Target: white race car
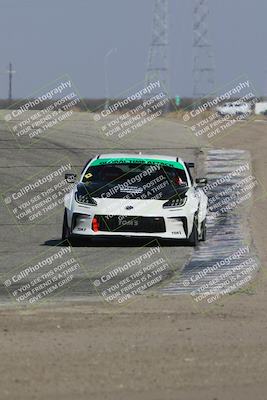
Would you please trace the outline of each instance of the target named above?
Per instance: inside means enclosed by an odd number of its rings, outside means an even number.
[[[103,154],[95,157],[87,162],[81,174],[80,180],[76,183],[76,175],[72,173],[65,174],[65,179],[70,183],[74,183],[73,189],[65,197],[65,209],[62,234],[62,240],[69,239],[100,237],[148,237],[181,240],[187,239],[192,246],[197,246],[198,240],[206,240],[206,231],[207,197],[201,187],[205,186],[208,181],[204,178],[193,180],[190,169],[194,167],[194,163],[186,163],[177,157],[156,155],[134,154]]]

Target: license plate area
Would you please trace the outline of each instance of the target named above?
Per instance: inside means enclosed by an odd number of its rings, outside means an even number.
[[[120,232],[158,233],[166,232],[165,226],[164,217],[156,217],[126,216],[112,216],[98,215],[94,217],[97,218],[99,225],[99,231]]]

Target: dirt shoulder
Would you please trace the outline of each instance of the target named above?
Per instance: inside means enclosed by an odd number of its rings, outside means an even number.
[[[241,294],[229,296],[219,304],[201,313],[195,308],[189,296],[155,296],[139,298],[128,306],[120,309],[113,308],[103,303],[68,305],[64,307],[26,310],[1,310],[0,315],[1,362],[0,369],[1,399],[117,399],[160,399],[204,400],[225,399],[262,399],[266,397],[267,341],[266,302],[267,298],[265,266],[267,256],[265,238],[267,234],[264,218],[267,214],[267,204],[261,190],[257,187],[250,222],[254,242],[262,261],[262,269],[253,288]],[[262,122],[242,127],[234,133],[218,140],[215,147],[246,149],[251,151],[254,175],[267,188],[266,168],[267,124]]]
[[[257,287],[257,294],[232,296],[223,305],[214,307],[205,314],[200,313],[193,308],[191,300],[187,297],[140,298],[125,309],[115,311],[103,304],[79,305],[55,309],[32,310],[21,312],[1,312],[1,341],[2,345],[0,374],[1,388],[1,398],[40,399],[167,399],[262,399],[266,389],[267,347],[265,313],[266,290]]]

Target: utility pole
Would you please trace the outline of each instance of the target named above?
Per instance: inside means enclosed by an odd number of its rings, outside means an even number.
[[[108,69],[109,71],[108,61],[110,56],[113,52],[117,52],[117,48],[111,48],[106,54],[104,58],[104,62],[105,78],[105,109],[106,111],[109,107],[110,96],[109,89],[109,82]]]
[[[17,72],[12,69],[12,64],[10,61],[9,65],[8,70],[2,71],[2,72],[0,71],[1,74],[8,74],[8,99],[10,105],[12,101],[12,83],[13,74]]]
[[[8,69],[9,77],[9,86],[8,99],[10,103],[12,100],[12,75],[13,73],[12,68],[12,64],[10,61],[9,66],[9,71]]]
[[[194,57],[193,62],[193,97],[204,97],[214,91],[215,83],[215,68],[212,47],[209,37],[208,18],[209,20],[209,9],[208,0],[195,0],[195,3],[193,13],[193,53]]]
[[[159,80],[162,88],[159,88],[159,92],[164,92],[167,97],[169,96],[169,26],[169,0],[154,0],[153,26],[152,31],[152,40],[149,49],[148,62],[146,78],[146,86],[155,81]],[[169,108],[167,104],[166,112]]]

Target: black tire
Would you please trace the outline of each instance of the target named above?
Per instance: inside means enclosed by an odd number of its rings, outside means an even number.
[[[65,208],[64,214],[62,230],[62,240],[66,240],[70,238],[70,230],[68,226],[67,217],[67,212]]]
[[[207,237],[206,228],[206,219],[204,219],[201,224],[201,236],[200,241],[206,241],[206,235]]]
[[[190,235],[188,240],[190,245],[194,247],[196,247],[197,246],[199,241],[198,232],[197,225],[198,227],[198,221],[196,216],[194,219],[194,221],[192,231]]]

